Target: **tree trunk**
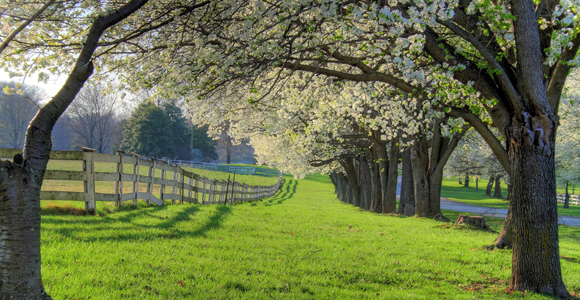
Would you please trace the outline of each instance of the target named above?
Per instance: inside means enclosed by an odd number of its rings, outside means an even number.
[[[512,185],[510,182],[507,186],[507,193],[506,200],[510,201],[512,192]]]
[[[458,174],[458,181],[459,185],[463,185],[461,174]]]
[[[468,173],[466,173],[465,178],[464,188],[465,187],[469,187],[469,177]]]
[[[396,202],[396,193],[398,178],[398,171],[399,141],[397,137],[391,141],[390,145],[389,154],[388,174],[387,176],[388,180],[385,201],[384,206],[383,213],[394,213],[397,211]]]
[[[435,129],[431,141],[432,149],[429,155],[428,142],[424,134],[420,134],[415,137],[415,141],[411,147],[411,158],[415,191],[415,214],[420,217],[435,217],[440,220],[450,220],[443,216],[440,207],[440,197],[444,166],[448,160],[460,140],[470,127],[470,125],[465,125],[460,132],[456,133],[451,139],[442,136],[440,126],[442,119],[435,122]]]
[[[0,161],[0,196],[0,216],[2,225],[0,231],[1,248],[0,253],[0,299],[50,299],[43,287],[41,276],[40,231],[41,227],[40,208],[40,189],[44,172],[43,170],[39,176],[33,176],[36,172],[30,168],[27,162],[22,162],[22,156],[20,156],[21,165],[10,161]]]
[[[426,139],[422,137],[417,139],[411,148],[411,158],[415,191],[415,214],[419,217],[425,217],[442,216],[440,208],[440,193],[441,181],[439,184],[431,182],[431,177],[429,173],[429,153]],[[436,190],[431,190],[432,186]],[[441,180],[442,176],[438,179]],[[439,188],[437,191],[437,185]],[[432,179],[437,180],[437,178]]]
[[[475,192],[478,192],[478,181],[479,177],[476,177],[475,180]]]
[[[231,140],[228,139],[228,144],[226,146],[226,164],[231,164]]]
[[[429,211],[431,212],[430,216],[437,220],[447,222],[451,220],[443,215],[440,208],[441,204],[441,191],[443,175],[443,169],[439,169],[441,170],[437,170],[432,174],[430,174],[429,179]]]
[[[496,239],[495,244],[496,245],[492,245],[492,247],[494,246],[501,249],[507,248],[510,249],[513,247],[513,238],[514,240],[513,233],[514,235],[513,226],[511,204],[510,205],[510,209],[508,209],[508,214],[507,214],[505,222],[500,233]]]
[[[495,177],[495,191],[493,197],[495,198],[504,199],[503,194],[502,196],[501,185],[501,175],[499,175]]]
[[[491,197],[491,191],[493,187],[494,177],[495,176],[491,175],[489,181],[488,180],[485,196],[487,196]]]
[[[377,147],[373,147],[368,151],[369,155],[370,178],[371,190],[370,206],[369,211],[376,213],[381,213],[383,205],[382,203],[383,197],[383,193],[381,185],[381,175],[380,164],[379,166],[380,161]]]
[[[374,142],[376,147],[373,147],[376,154],[375,156],[378,158],[378,166],[380,185],[381,190],[380,201],[381,208],[380,209],[380,213],[384,213],[387,209],[386,203],[388,179],[388,175],[387,171],[389,167],[389,163],[384,142],[380,141],[380,136],[379,138],[380,133],[374,133],[375,137]]]
[[[430,206],[429,203],[429,180],[428,176],[429,164],[428,150],[426,141],[424,137],[418,138],[411,147],[411,154],[410,156],[412,164],[414,186],[415,208],[415,214],[420,217],[424,217],[433,215],[433,212],[429,211]]]
[[[347,200],[346,202],[353,205],[358,206],[360,205],[359,186],[359,172],[356,170],[353,159],[344,159],[339,161],[346,173],[347,189],[346,194]]]
[[[402,170],[402,177],[400,197],[399,201],[399,205],[397,213],[407,216],[413,216],[415,213],[414,185],[413,176],[412,165],[410,155],[410,149],[405,149],[403,153]]]
[[[46,104],[42,107],[30,123],[28,127],[22,155],[16,155],[13,162],[0,160],[0,267],[0,299],[50,299],[44,289],[41,276],[40,235],[40,190],[51,150],[51,132],[56,122],[73,100],[93,71],[92,57],[101,36],[105,30],[121,21],[143,6],[148,0],[132,0],[109,14],[95,19],[85,39],[85,43],[71,72],[61,90]]]
[[[521,128],[518,133],[523,137],[516,146],[513,139],[508,153],[511,161],[511,172],[510,177],[513,183],[513,196],[510,202],[510,210],[512,214],[513,247],[512,258],[512,270],[511,289],[520,291],[531,290],[542,293],[550,293],[565,297],[569,296],[562,279],[560,263],[558,232],[558,223],[556,193],[554,158],[554,138],[551,137],[551,147],[544,147],[540,141],[534,142],[533,138],[527,139],[526,134],[530,132],[526,125]]]
[[[367,159],[364,155],[361,155],[359,160],[360,174],[360,179],[359,183],[360,189],[360,203],[359,208],[366,210],[370,210],[371,192],[371,187],[370,183],[371,179],[371,174],[369,166],[369,163]]]
[[[569,183],[570,182],[566,181],[566,185],[565,196],[564,208],[569,208],[569,201],[570,195],[568,191]]]

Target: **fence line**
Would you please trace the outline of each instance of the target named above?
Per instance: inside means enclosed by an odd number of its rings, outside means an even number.
[[[580,195],[569,195],[569,203],[575,205],[579,205],[580,203]],[[565,194],[557,194],[557,202],[565,203]]]
[[[270,176],[277,175],[280,173],[277,171],[264,168],[248,167],[226,165],[220,164],[199,162],[179,160],[161,159],[170,164],[174,164],[178,165],[182,167],[184,166],[201,169],[218,171],[227,172],[239,174],[256,175],[263,175]]]
[[[84,201],[86,213],[95,213],[97,201],[113,202],[120,207],[124,201],[131,201],[145,200],[148,205],[152,203],[162,207],[167,199],[172,203],[223,204],[251,201],[266,198],[274,195],[279,188],[283,176],[279,171],[277,183],[270,186],[253,186],[237,182],[210,179],[185,170],[179,166],[154,159],[142,157],[134,153],[127,157],[123,151],[117,151],[117,155],[112,155],[96,153],[94,149],[82,148],[84,151],[50,151],[50,160],[65,160],[82,161],[82,171],[52,170],[47,170],[43,179],[50,180],[83,181],[83,192],[53,191],[41,191],[40,200]],[[114,182],[114,193],[96,193],[96,185],[98,181]],[[115,172],[95,172],[95,162],[115,163]],[[0,158],[11,158],[23,150],[15,149],[0,148]],[[123,165],[133,165],[129,173],[125,173]],[[140,182],[146,185],[145,193],[139,190]],[[140,171],[142,167],[147,168],[147,176],[141,175]],[[132,187],[129,192],[124,190],[124,182]],[[160,170],[160,177],[156,177],[156,170]],[[157,189],[159,193],[159,198],[153,193]],[[168,173],[172,173],[171,179],[167,178]]]

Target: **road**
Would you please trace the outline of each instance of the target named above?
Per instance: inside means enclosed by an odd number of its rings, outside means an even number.
[[[441,200],[441,208],[447,210],[477,214],[491,217],[504,218],[504,220],[507,215],[508,209],[500,209],[485,207],[471,205],[458,202],[442,197]],[[580,217],[566,216],[559,215],[559,224],[564,225],[576,227],[580,227]],[[401,175],[398,179],[397,190],[397,196],[401,195],[400,194],[401,184]]]

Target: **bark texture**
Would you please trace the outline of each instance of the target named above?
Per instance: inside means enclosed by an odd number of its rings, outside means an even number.
[[[397,213],[407,216],[413,216],[415,213],[414,185],[412,166],[410,154],[410,149],[404,149],[402,157],[402,175],[401,190],[398,209]]]
[[[387,177],[388,179],[386,191],[385,203],[383,213],[394,213],[397,211],[396,202],[396,192],[398,177],[398,167],[399,147],[398,142],[400,141],[396,138],[391,141],[390,145],[389,154],[389,160],[388,169],[388,173]]]
[[[489,180],[487,184],[486,191],[485,195],[491,197],[491,191],[493,187],[494,180],[494,176],[492,175]]]
[[[0,299],[50,299],[43,287],[41,276],[40,229],[40,203],[39,198],[43,172],[38,173],[31,170],[26,162],[19,164],[9,161],[0,161],[0,215],[1,219],[0,236],[1,245],[0,252]]]
[[[554,162],[553,151],[547,151],[544,147],[534,144],[534,140],[525,137],[526,131],[520,131],[523,138],[518,146],[510,147],[509,156],[513,163],[511,178],[513,179],[514,191],[510,206],[512,214],[513,248],[511,290],[531,290],[542,293],[548,293],[566,297],[569,296],[562,279],[560,263],[558,232],[558,224]],[[530,199],[533,199],[533,205],[530,205]]]
[[[415,191],[415,214],[420,217],[433,217],[440,220],[450,221],[442,213],[440,207],[440,197],[443,175],[443,168],[460,140],[470,127],[469,125],[465,125],[460,132],[456,133],[451,139],[441,136],[440,125],[442,120],[435,122],[433,137],[431,143],[431,152],[429,155],[429,144],[424,134],[420,134],[415,137],[415,141],[411,147],[411,158]]]
[[[493,197],[495,198],[504,199],[503,194],[502,196],[501,185],[501,180],[502,176],[499,175],[495,177],[495,188]]]

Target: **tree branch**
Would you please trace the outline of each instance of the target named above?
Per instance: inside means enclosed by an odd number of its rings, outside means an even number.
[[[511,101],[513,106],[517,111],[521,111],[523,108],[521,97],[513,85],[506,72],[495,58],[477,38],[452,22],[437,20],[437,21],[448,28],[456,34],[470,43],[494,69],[499,71],[497,77],[504,90],[507,94]]]
[[[509,172],[509,161],[508,157],[507,152],[504,147],[494,134],[482,120],[477,116],[469,111],[465,109],[458,108],[452,107],[446,114],[453,117],[460,117],[467,121],[482,137],[490,147],[493,152],[502,166],[506,172]]]
[[[48,0],[42,7],[33,14],[30,18],[26,20],[21,24],[7,36],[0,46],[0,54],[6,49],[9,44],[16,36],[18,34],[41,14],[51,5],[56,1],[54,0]]]

